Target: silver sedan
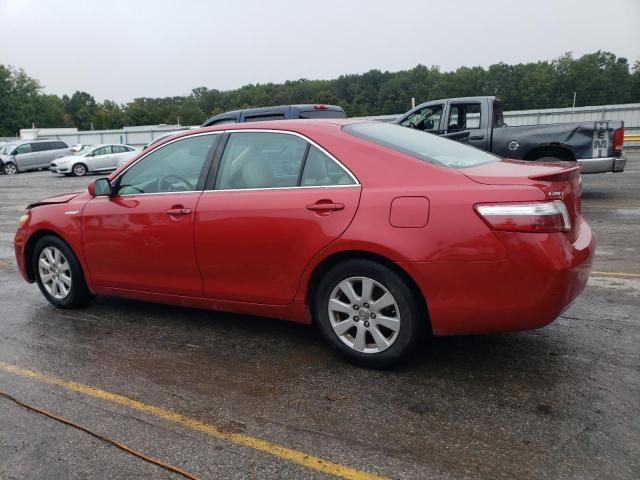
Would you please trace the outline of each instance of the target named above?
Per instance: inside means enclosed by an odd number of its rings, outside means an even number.
[[[50,169],[52,172],[66,175],[82,176],[90,172],[108,172],[116,169],[120,163],[125,161],[139,152],[136,149],[127,145],[113,144],[101,145],[85,146],[78,151],[71,155],[59,158],[51,162]]]

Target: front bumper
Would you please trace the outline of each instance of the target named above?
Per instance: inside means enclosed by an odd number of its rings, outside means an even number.
[[[587,223],[581,218],[577,239],[573,243],[563,234],[520,233],[496,232],[509,253],[509,258],[497,261],[429,262],[408,262],[400,264],[415,280],[425,297],[434,335],[461,335],[538,329],[554,321],[584,289],[589,278],[595,246],[593,234]]]
[[[626,157],[622,156],[618,157],[610,157],[598,158],[580,159],[576,160],[582,165],[581,173],[586,174],[613,172],[623,172],[626,165]]]
[[[69,165],[59,165],[55,163],[50,165],[49,169],[52,173],[56,173],[60,174],[65,173],[70,173],[71,171],[71,166]]]

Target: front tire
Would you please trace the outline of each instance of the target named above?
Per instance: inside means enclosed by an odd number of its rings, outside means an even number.
[[[16,164],[12,162],[8,162],[4,164],[3,168],[3,172],[8,175],[13,175],[17,173],[18,172]]]
[[[75,165],[72,168],[72,174],[77,177],[83,176],[86,175],[87,171],[88,171],[87,167],[83,164],[80,163]]]
[[[419,302],[403,278],[394,271],[378,263],[368,260],[354,259],[339,264],[330,269],[319,282],[314,308],[315,320],[323,336],[334,349],[348,361],[362,366],[374,368],[389,368],[408,359],[423,339],[426,328],[426,322],[424,316],[420,314]]]
[[[77,258],[69,246],[59,237],[48,235],[39,239],[34,249],[32,261],[34,275],[41,292],[50,303],[59,308],[68,309],[75,308],[86,305],[92,298],[86,283],[82,269]]]

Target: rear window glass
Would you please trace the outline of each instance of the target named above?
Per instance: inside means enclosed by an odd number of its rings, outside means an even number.
[[[461,168],[470,167],[499,160],[499,157],[470,146],[449,139],[441,138],[436,135],[392,124],[378,123],[361,123],[344,126],[343,131],[358,137],[409,155],[424,161],[453,168]]]
[[[298,116],[302,119],[307,119],[330,118],[347,118],[345,111],[327,110],[323,110],[319,109],[317,110],[301,111]]]

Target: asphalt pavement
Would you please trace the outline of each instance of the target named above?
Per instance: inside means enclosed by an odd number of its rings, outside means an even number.
[[[47,196],[86,188],[89,178],[65,178],[42,172],[0,177],[0,390],[202,478],[240,479],[375,478],[422,479],[502,478],[639,479],[640,471],[640,154],[631,153],[625,173],[583,176],[583,210],[597,237],[594,273],[585,292],[556,322],[538,331],[506,334],[431,339],[411,363],[392,371],[367,370],[344,363],[325,346],[313,328],[275,320],[99,297],[86,309],[60,312],[48,304],[35,286],[23,282],[16,269],[12,243],[17,222],[26,204]],[[75,429],[0,398],[0,479],[183,478]]]

